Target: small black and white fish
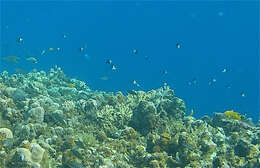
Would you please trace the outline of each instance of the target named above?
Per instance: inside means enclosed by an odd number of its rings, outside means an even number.
[[[163,87],[164,88],[170,87],[169,86],[168,84],[167,81],[162,81]]]
[[[225,87],[228,89],[232,88],[231,87],[231,84],[227,84]]]
[[[17,41],[18,43],[22,43],[23,42],[23,38],[22,37],[18,37]]]
[[[86,53],[85,52],[84,57],[86,60],[90,60],[91,57]]]
[[[197,83],[197,79],[195,78],[193,78],[192,81],[193,84],[196,84]]]
[[[196,85],[197,84],[197,80],[198,79],[194,78],[192,80],[188,82],[188,85]]]
[[[84,44],[84,46],[78,48],[80,52],[82,52],[86,50],[87,48],[87,44]]]
[[[224,70],[223,68],[221,72],[223,73],[228,72],[227,68],[224,68]]]
[[[44,55],[46,52],[46,50],[42,50],[41,53],[41,55]]]
[[[213,78],[209,81],[209,85],[211,85],[215,84],[217,80],[214,78]]]
[[[150,61],[150,57],[148,56],[144,56],[145,60]]]
[[[244,91],[243,91],[240,93],[241,97],[245,97],[246,95]]]
[[[168,71],[166,70],[162,70],[162,74],[165,75],[169,74],[168,73]]]
[[[177,43],[176,46],[176,48],[180,49],[181,48],[181,44],[179,43]]]
[[[133,52],[133,54],[138,54],[138,50],[136,49],[134,49]]]
[[[117,69],[115,65],[111,65],[111,69],[114,70],[116,70]]]
[[[138,87],[140,87],[140,86],[137,82],[136,80],[132,80],[133,85],[134,85]]]
[[[111,59],[107,59],[109,60],[106,60],[106,64],[112,65],[110,64],[112,64],[112,60]]]
[[[85,49],[82,47],[80,47],[79,50],[81,52]]]
[[[137,95],[137,91],[133,90],[127,90],[127,92],[128,94]]]

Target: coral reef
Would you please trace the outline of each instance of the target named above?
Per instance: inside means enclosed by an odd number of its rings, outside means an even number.
[[[93,91],[82,81],[68,78],[58,66],[47,72],[35,70],[26,74],[16,74],[10,75],[5,70],[0,77],[0,168],[120,168],[199,168],[203,167],[222,168],[238,167],[243,168],[253,168],[260,167],[260,124],[254,125],[251,120],[233,111],[215,113],[212,118],[206,116],[200,119],[196,119],[190,115],[186,115],[186,108],[183,100],[177,97],[172,89],[167,86],[146,92],[131,90],[126,96],[121,93],[110,93],[99,91]]]

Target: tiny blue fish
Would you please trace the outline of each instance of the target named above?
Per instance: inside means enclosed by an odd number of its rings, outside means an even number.
[[[86,60],[89,60],[90,58],[90,56],[86,53],[84,56]]]

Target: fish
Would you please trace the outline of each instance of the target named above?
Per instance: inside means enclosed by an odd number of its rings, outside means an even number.
[[[163,86],[167,86],[169,84],[165,81],[161,82],[163,83]]]
[[[42,50],[41,53],[41,55],[44,55],[46,52],[46,50]]]
[[[134,55],[138,54],[138,50],[136,49],[134,49],[133,52],[133,54],[136,54]]]
[[[25,59],[28,61],[31,61],[33,63],[38,63],[37,59],[33,57],[29,57]]]
[[[244,91],[243,91],[240,93],[241,97],[245,97],[246,96]]]
[[[111,59],[107,59],[109,60],[106,60],[106,64],[110,64],[111,65],[112,64],[112,60]]]
[[[75,144],[80,148],[84,148],[85,147],[84,143],[80,140],[76,140],[78,141],[75,141]]]
[[[87,50],[87,46],[88,45],[84,44],[84,47],[80,47],[79,50],[81,52],[85,50],[86,48]]]
[[[197,80],[198,79],[194,78],[192,80],[188,82],[188,85],[196,85],[197,84]]]
[[[115,65],[112,65],[111,68],[112,70],[116,70],[117,69]]]
[[[79,50],[81,52],[85,49],[82,47],[80,47]]]
[[[217,80],[214,78],[213,78],[209,81],[209,85],[211,85],[215,84]]]
[[[104,76],[100,77],[100,80],[107,81],[109,78],[107,76]]]
[[[140,87],[140,86],[137,82],[136,80],[132,80],[133,85],[134,85],[138,87]]]
[[[151,61],[149,56],[144,56],[145,60],[149,62]]]
[[[17,41],[18,43],[22,43],[23,42],[23,38],[22,37],[18,37]]]
[[[127,90],[128,95],[129,94],[136,95],[138,94],[137,91],[133,90]]]
[[[194,113],[194,109],[191,109],[190,112],[189,116],[193,116],[195,112]]]
[[[194,84],[198,83],[197,82],[197,79],[195,78],[193,78],[191,82]]]
[[[7,62],[11,62],[17,64],[19,63],[20,58],[18,56],[10,55],[11,56],[4,57],[3,60]]]
[[[86,53],[85,55],[84,53],[84,56],[86,60],[90,60],[91,57]]]
[[[223,68],[221,72],[224,73],[228,71],[227,68],[224,68],[224,70]]]
[[[20,68],[16,68],[15,71],[16,73],[21,74],[25,74],[25,72]]]
[[[181,44],[179,43],[177,43],[176,46],[176,48],[180,49],[181,48]]]
[[[162,70],[162,74],[165,75],[169,74],[168,73],[168,71],[166,70]]]
[[[54,49],[55,48],[51,47],[50,46],[49,51],[54,51]]]
[[[195,151],[194,147],[190,145],[186,144],[182,144],[182,146],[192,151]]]
[[[71,88],[75,88],[75,84],[73,83],[68,83],[64,86]]]
[[[232,88],[231,87],[231,84],[227,84],[225,87],[228,89]]]

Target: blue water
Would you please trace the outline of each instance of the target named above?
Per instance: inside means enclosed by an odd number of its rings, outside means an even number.
[[[184,100],[189,110],[194,108],[196,118],[205,115],[211,115],[215,112],[222,112],[232,109],[256,120],[259,116],[259,5],[259,1],[243,2],[209,2],[205,1],[173,2],[161,2],[157,1],[143,2],[122,2],[118,1],[104,2],[62,1],[50,2],[37,2],[27,1],[19,2],[1,1],[1,58],[11,55],[15,55],[21,58],[19,63],[15,64],[1,60],[1,71],[6,70],[11,73],[15,73],[15,69],[20,68],[27,73],[34,68],[47,71],[55,65],[60,66],[69,77],[84,80],[93,90],[116,91],[125,92],[130,89],[143,90],[147,91],[161,87],[165,81],[175,91],[176,95]],[[23,59],[32,56],[38,59],[38,63],[34,64]],[[116,67],[115,71],[111,70],[111,66],[105,63],[110,58]],[[132,80],[136,80],[140,87],[133,84]],[[20,43],[16,40],[20,37],[24,40]],[[212,85],[208,85],[212,79],[216,80]],[[41,55],[42,50],[46,50],[45,54]],[[132,53],[135,48],[138,54]],[[54,51],[49,51],[49,48],[54,48]],[[228,72],[222,72],[225,68]],[[176,47],[177,43],[181,47]],[[84,50],[80,51],[81,46]]]

